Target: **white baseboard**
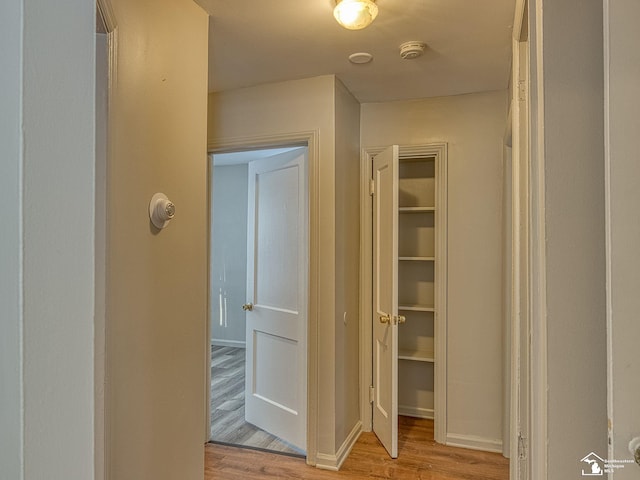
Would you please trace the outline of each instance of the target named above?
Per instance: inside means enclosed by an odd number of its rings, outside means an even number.
[[[240,341],[220,339],[211,339],[211,345],[214,346],[223,346],[241,348],[246,348],[246,342],[244,341]]]
[[[400,415],[420,418],[429,419],[434,419],[434,410],[425,408],[415,407],[403,405],[398,405],[398,414]]]
[[[487,438],[469,435],[455,434],[447,434],[446,439],[446,445],[449,446],[460,447],[469,449],[485,451],[498,453],[502,453],[502,441],[497,439],[487,439]]]
[[[319,453],[316,458],[316,467],[320,469],[335,471],[339,470],[346,459],[362,432],[362,425],[361,421],[358,421],[343,443],[338,450],[335,455],[331,455]]]

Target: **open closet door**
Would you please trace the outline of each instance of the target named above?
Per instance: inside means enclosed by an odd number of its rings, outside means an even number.
[[[398,184],[399,152],[398,145],[393,145],[376,156],[373,161],[374,189],[373,206],[373,276],[373,355],[373,430],[393,459],[398,457],[398,370],[397,366],[398,346],[398,295]]]

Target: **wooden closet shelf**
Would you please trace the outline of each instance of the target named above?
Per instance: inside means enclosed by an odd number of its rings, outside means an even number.
[[[398,354],[398,359],[424,362],[433,363],[435,362],[434,356],[434,352],[432,351],[411,350],[407,349],[399,349]]]
[[[422,213],[435,212],[435,207],[426,207],[428,206],[421,207],[418,206],[414,207],[399,207],[399,212],[402,213]]]
[[[399,305],[398,308],[401,311],[409,311],[430,312],[435,312],[435,307],[433,306],[424,305],[412,304],[406,304],[404,305]]]

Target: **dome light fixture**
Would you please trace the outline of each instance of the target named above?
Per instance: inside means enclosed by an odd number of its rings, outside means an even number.
[[[351,30],[357,30],[362,29],[371,24],[378,14],[378,8],[374,0],[336,0],[336,6],[334,9],[334,16],[338,23],[345,28]]]

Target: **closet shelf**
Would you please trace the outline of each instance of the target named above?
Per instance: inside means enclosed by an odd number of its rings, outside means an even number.
[[[417,206],[413,207],[399,207],[399,212],[402,213],[420,213],[435,212],[435,207],[420,206]]]
[[[435,307],[433,306],[414,304],[403,304],[405,305],[400,305],[399,304],[398,309],[402,311],[408,311],[429,312],[435,312]]]
[[[399,163],[420,163],[433,162],[437,159],[434,157],[412,156],[405,156],[407,157],[403,157],[399,158]]]
[[[435,257],[431,256],[401,256],[397,258],[400,260],[398,261],[418,261],[433,262],[435,261]]]
[[[398,359],[415,361],[433,363],[435,362],[434,356],[434,352],[432,351],[411,350],[407,349],[399,349],[398,354]]]

